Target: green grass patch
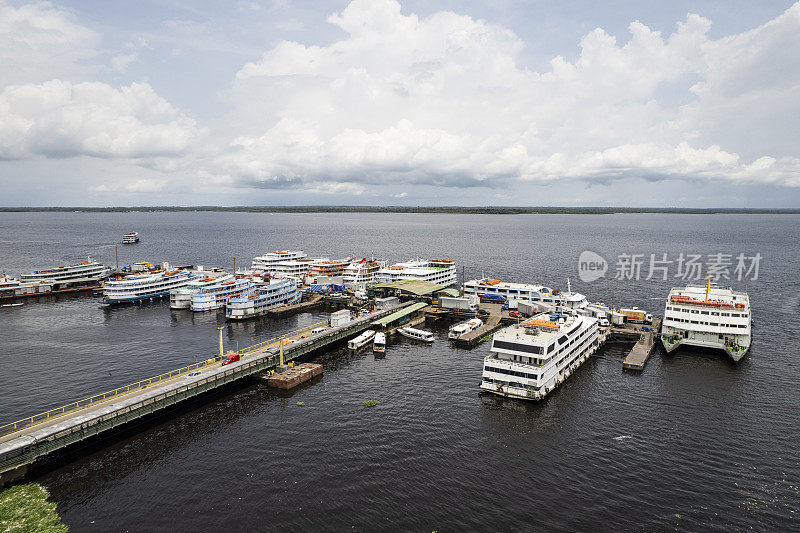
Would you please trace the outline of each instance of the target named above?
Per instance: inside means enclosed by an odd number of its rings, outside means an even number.
[[[59,533],[68,532],[68,527],[60,521],[62,520],[56,511],[56,504],[48,501],[49,493],[46,488],[38,484],[31,483],[12,487],[0,493],[0,532],[29,533],[27,532]]]
[[[301,407],[307,405],[304,402],[300,401],[298,401],[296,405]]]
[[[368,400],[370,401],[365,401],[363,402],[363,406],[368,408],[372,407],[377,406],[380,402],[376,400]]]

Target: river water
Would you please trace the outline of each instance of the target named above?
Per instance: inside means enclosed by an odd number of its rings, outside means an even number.
[[[750,294],[755,323],[752,352],[737,365],[721,354],[685,350],[669,356],[658,349],[642,374],[624,373],[620,363],[629,345],[610,343],[542,403],[530,404],[477,394],[486,344],[469,351],[450,346],[442,327],[432,348],[402,338],[390,340],[385,356],[336,348],[311,359],[326,366],[323,379],[290,393],[275,392],[259,381],[238,385],[72,455],[34,478],[48,487],[65,522],[76,531],[246,531],[272,529],[386,531],[543,530],[797,530],[800,526],[800,356],[797,349],[800,326],[800,217],[792,215],[582,215],[284,214],[187,212],[183,213],[0,213],[0,268],[14,275],[39,267],[91,257],[113,266],[115,247],[125,231],[139,231],[142,242],[118,248],[120,265],[142,260],[232,268],[249,264],[253,256],[275,249],[304,249],[308,254],[335,257],[377,255],[396,262],[417,257],[452,258],[469,278],[487,276],[565,288],[567,279],[591,300],[641,307],[661,316],[669,287],[679,285],[674,264],[667,280],[645,279],[650,254],[762,255],[757,279],[734,280],[733,286]],[[0,421],[7,422],[207,357],[216,350],[216,328],[225,318],[213,313],[171,312],[167,301],[107,309],[95,296],[63,296],[26,302],[22,307],[0,308]],[[321,312],[226,325],[226,347],[245,346],[326,318]],[[586,249],[601,254],[610,264],[605,277],[588,284],[578,280],[578,255]],[[641,279],[613,279],[620,254],[645,254]],[[364,409],[364,400],[379,400],[377,408]]]

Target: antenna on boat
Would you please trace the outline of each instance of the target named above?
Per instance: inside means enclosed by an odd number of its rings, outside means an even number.
[[[570,279],[568,278],[567,277],[568,293],[568,294],[572,295]]]
[[[706,303],[708,300],[708,296],[710,291],[711,285],[711,280],[712,276],[710,274],[707,278],[707,283],[706,288],[705,299]]]

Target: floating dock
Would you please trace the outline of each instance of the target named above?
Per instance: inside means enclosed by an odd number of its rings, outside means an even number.
[[[481,304],[481,308],[489,311],[490,315],[485,319],[485,323],[481,326],[459,337],[455,342],[457,346],[469,348],[473,347],[479,343],[482,338],[495,332],[503,326],[501,321],[502,315],[502,308],[501,304]]]
[[[409,302],[400,306],[359,317],[341,326],[328,328],[315,334],[309,332],[322,324],[315,324],[281,337],[272,339],[239,351],[241,360],[222,366],[222,356],[218,356],[116,389],[87,398],[11,423],[0,426],[0,486],[24,476],[29,465],[39,458],[76,443],[238,380],[261,374],[276,367],[280,361],[280,345],[288,338],[294,342],[284,345],[283,360],[288,362],[314,351],[347,339],[370,327],[374,321],[413,304]]]
[[[623,362],[623,369],[627,370],[642,371],[646,364],[655,347],[655,342],[658,337],[658,333],[660,330],[661,322],[661,318],[655,318],[649,332],[639,330],[639,339]]]
[[[322,375],[324,367],[320,364],[308,363],[302,363],[282,372],[271,375],[266,379],[269,386],[287,390],[295,387],[318,376]]]

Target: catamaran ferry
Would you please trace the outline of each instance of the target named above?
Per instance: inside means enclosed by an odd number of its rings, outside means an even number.
[[[457,283],[457,271],[455,266],[451,260],[437,259],[433,259],[429,261],[422,261],[417,259],[382,268],[376,275],[375,280],[378,283],[387,283],[402,280],[417,280],[429,282],[441,285],[447,287]]]
[[[225,306],[230,299],[239,297],[245,294],[250,288],[254,287],[255,284],[252,278],[241,278],[221,282],[200,288],[197,292],[191,295],[190,310],[197,312],[206,311],[219,309]]]
[[[710,279],[706,286],[688,286],[684,288],[673,288],[667,299],[662,328],[661,340],[666,351],[671,352],[682,345],[696,346],[724,350],[733,361],[739,361],[748,352],[751,342],[751,314],[748,294],[712,285]]]
[[[103,299],[106,304],[116,304],[153,299],[169,295],[170,291],[187,285],[199,276],[195,273],[190,271],[173,270],[126,276],[107,280],[103,287]]]
[[[568,291],[564,293],[542,285],[504,282],[497,279],[484,278],[467,281],[464,285],[464,295],[500,295],[509,300],[518,300],[560,306],[565,308],[578,309],[585,307],[588,303],[584,295],[572,292],[568,280]]]
[[[226,319],[239,320],[263,315],[270,309],[299,301],[301,297],[295,279],[287,278],[285,279],[272,279],[268,282],[256,285],[240,296],[228,300],[226,307]]]
[[[453,326],[449,329],[448,336],[449,339],[457,339],[461,336],[474,330],[483,325],[483,321],[478,318],[474,318],[467,321]]]
[[[362,289],[367,285],[376,282],[376,274],[382,269],[386,267],[387,261],[373,258],[369,259],[365,258],[351,262],[343,271],[343,283],[350,288]]]
[[[170,307],[173,309],[190,309],[191,305],[191,296],[196,293],[203,287],[222,283],[234,279],[234,275],[223,272],[217,272],[209,271],[206,277],[193,280],[183,287],[176,289],[170,290]],[[214,274],[219,274],[216,278]]]
[[[597,318],[583,316],[559,316],[542,313],[517,325],[510,326],[493,335],[491,354],[484,359],[483,378],[480,388],[493,394],[527,400],[540,400],[566,379],[593,354],[599,344]]]
[[[250,268],[256,273],[262,275],[273,275],[275,265],[282,262],[294,260],[306,257],[306,254],[301,250],[295,251],[277,251],[267,253],[261,256],[255,257]]]
[[[49,269],[38,270],[27,273],[20,276],[20,282],[44,282],[52,284],[56,288],[66,288],[71,286],[86,285],[95,285],[102,279],[106,277],[111,273],[111,269],[87,257],[87,261],[69,266],[61,266]]]

